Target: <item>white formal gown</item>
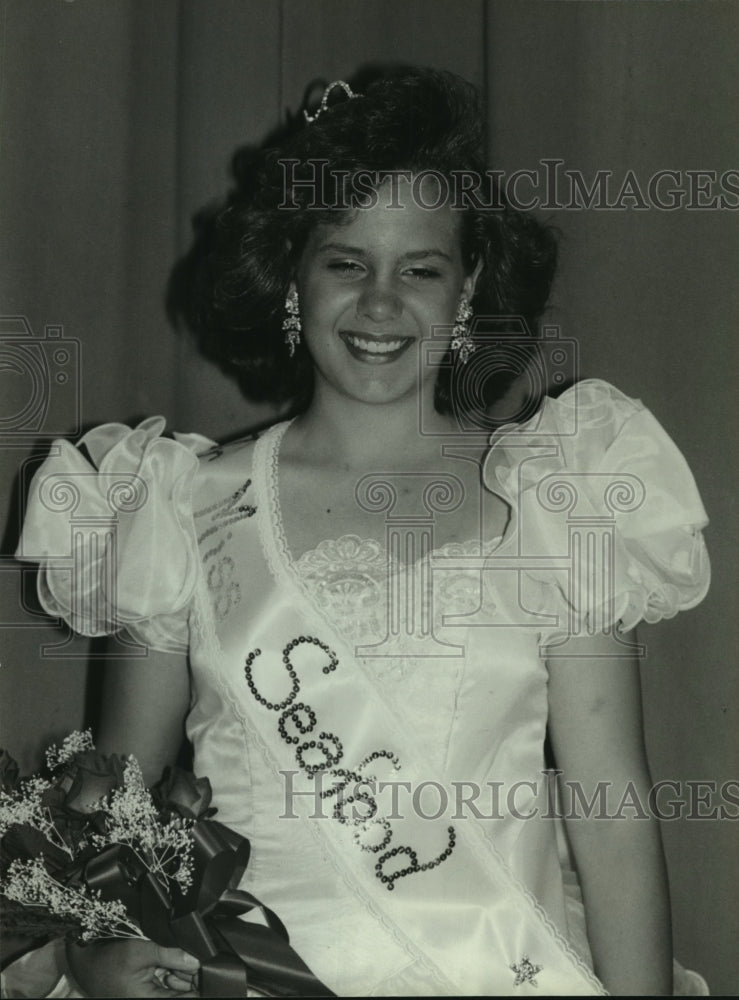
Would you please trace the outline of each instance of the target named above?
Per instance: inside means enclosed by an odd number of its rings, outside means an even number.
[[[484,465],[484,486],[504,499],[512,512],[503,538],[477,537],[442,547],[434,545],[434,513],[453,502],[450,480],[428,491],[428,518],[406,517],[390,476],[366,483],[364,500],[386,521],[388,545],[353,535],[328,540],[294,560],[282,526],[279,453],[286,422],[253,439],[220,449],[196,434],[163,438],[164,420],[154,417],[133,430],[118,424],[96,428],[75,448],[61,441],[35,478],[19,556],[41,562],[40,595],[47,610],[88,635],[125,627],[136,640],[160,650],[190,649],[193,700],[187,722],[197,774],[210,777],[219,819],[250,839],[253,854],[243,884],[282,917],[296,950],[319,978],[339,995],[574,995],[606,992],[592,970],[583,911],[543,754],[547,720],[547,670],[542,648],[566,654],[568,636],[606,628],[616,655],[629,655],[619,631],[697,605],[708,588],[709,565],[700,531],[707,519],[687,463],[648,410],[603,382],[588,381],[545,403],[535,418],[496,433]],[[705,992],[701,977],[678,970],[676,992]],[[59,487],[67,479],[80,494],[76,506],[64,508]],[[54,995],[74,995],[74,986],[62,978]],[[99,519],[98,542],[90,544],[90,519]],[[103,528],[115,545],[98,543]],[[70,525],[79,556],[72,560]]]

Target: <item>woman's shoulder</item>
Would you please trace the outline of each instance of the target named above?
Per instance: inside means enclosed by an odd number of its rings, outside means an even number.
[[[247,432],[235,438],[222,442],[208,440],[208,446],[198,450],[198,457],[203,473],[213,466],[225,471],[244,464],[245,461],[250,461],[257,441],[264,433],[265,429]]]
[[[489,442],[493,447],[503,444],[551,444],[554,438],[564,448],[577,442],[581,443],[584,436],[591,436],[595,430],[600,431],[600,440],[605,445],[608,436],[615,437],[629,420],[646,409],[640,399],[630,397],[612,384],[600,379],[587,379],[573,384],[556,395],[543,395],[534,411],[523,419],[506,423],[496,429]]]
[[[709,587],[710,567],[701,532],[708,520],[695,480],[680,450],[646,406],[606,382],[590,379],[574,385],[556,398],[545,398],[537,413],[522,423],[504,426],[493,434],[483,468],[484,484],[509,502],[517,522],[515,536],[525,576],[546,585],[541,602],[552,602],[550,584],[556,583],[569,613],[581,617],[618,620],[628,629],[641,619],[653,622],[699,603]],[[588,591],[597,574],[608,573],[610,594],[591,596]],[[601,567],[595,563],[602,557],[606,560]]]
[[[110,472],[136,482],[140,492],[145,493],[149,511],[171,506],[175,497],[182,522],[219,508],[237,508],[247,505],[246,494],[251,492],[257,443],[281,424],[250,430],[222,443],[196,432],[168,431],[164,416],[153,416],[132,427],[121,424],[103,424],[88,431],[75,447],[66,442],[61,454],[61,462],[69,468],[89,460],[92,487],[96,481],[98,490],[104,489]]]
[[[590,379],[575,384],[557,397],[545,397],[534,415],[521,423],[503,425],[492,436],[484,464],[484,478],[489,487],[498,487],[509,497],[519,498],[523,491],[558,473],[582,477],[583,488],[589,483],[590,490],[600,487],[607,491],[616,481],[629,482],[640,497],[647,485],[651,486],[651,501],[656,501],[655,484],[662,481],[665,488],[660,493],[660,500],[665,503],[669,494],[693,510],[696,523],[702,527],[708,522],[689,466],[676,444],[641,400],[629,397],[614,386],[602,380]]]
[[[197,452],[198,465],[193,487],[193,505],[195,514],[213,504],[225,502],[230,499],[237,501],[248,492],[253,492],[252,488],[259,443],[279,429],[284,423],[280,422],[249,431],[223,443],[209,441],[207,447],[201,448]]]
[[[155,648],[169,650],[186,647],[186,624],[200,566],[198,513],[244,515],[255,440],[253,434],[224,446],[196,433],[167,435],[164,417],[150,417],[133,427],[117,423],[103,424],[87,432],[77,444],[57,439],[31,482],[26,503],[26,516],[15,557],[38,564],[38,589],[41,602],[48,614],[65,619],[75,631],[92,636],[112,633],[123,627]]]

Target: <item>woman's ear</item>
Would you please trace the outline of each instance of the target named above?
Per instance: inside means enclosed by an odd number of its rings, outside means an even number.
[[[296,268],[293,268],[288,288],[288,292],[292,292],[297,291],[295,272]],[[293,248],[293,241],[288,238],[286,241],[286,246],[288,255],[289,257],[291,253]]]
[[[286,253],[286,260],[291,261],[290,268],[292,273],[291,280],[294,280],[295,263],[292,259],[293,249],[293,241],[287,237],[284,244]]]
[[[474,269],[470,274],[465,277],[462,289],[462,294],[467,302],[471,302],[474,296],[478,279],[482,269],[482,260],[478,259]]]

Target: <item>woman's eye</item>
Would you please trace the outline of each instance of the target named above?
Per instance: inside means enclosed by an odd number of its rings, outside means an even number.
[[[406,273],[415,278],[424,279],[431,279],[439,277],[439,272],[433,268],[423,267],[414,267],[409,269]]]
[[[335,261],[330,261],[328,265],[330,270],[345,274],[357,273],[362,271],[361,265],[355,261],[347,260],[339,260]]]

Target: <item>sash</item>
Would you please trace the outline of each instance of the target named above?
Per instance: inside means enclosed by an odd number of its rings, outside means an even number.
[[[583,995],[605,992],[600,984],[569,947],[523,884],[513,875],[472,812],[457,813],[450,797],[444,809],[444,792],[452,786],[453,776],[429,774],[402,719],[369,679],[366,669],[329,626],[284,600],[266,628],[262,626],[245,660],[245,676],[252,704],[249,716],[285,777],[285,814],[312,825],[326,847],[361,884],[388,922],[400,928],[459,994],[506,994],[516,985],[519,992]],[[336,706],[356,706],[351,714]]]
[[[443,803],[443,791],[470,775],[441,773],[428,765],[402,713],[375,678],[371,658],[359,657],[321,612],[292,569],[269,496],[271,459],[280,428],[274,428],[258,441],[252,474],[260,540],[253,531],[246,552],[239,552],[251,581],[248,637],[242,636],[244,619],[225,630],[223,662],[231,661],[226,670],[250,727],[284,779],[286,809],[322,843],[322,856],[329,857],[359,898],[369,900],[380,921],[410,941],[420,965],[452,995],[526,994],[604,995],[604,988],[573,950],[496,849],[490,826],[467,810],[461,816],[452,798]],[[322,974],[307,952],[304,959]]]

